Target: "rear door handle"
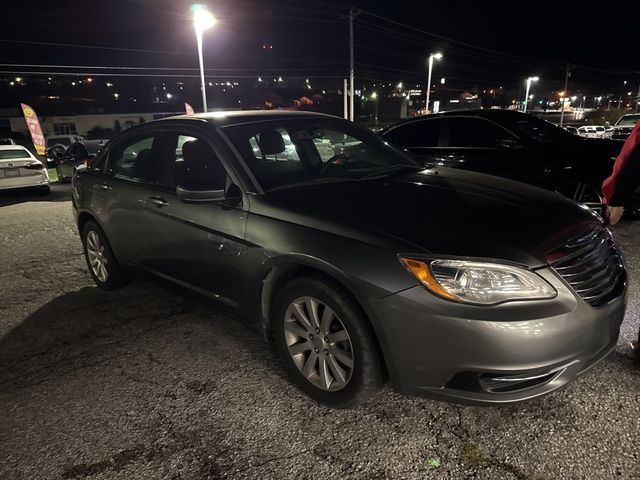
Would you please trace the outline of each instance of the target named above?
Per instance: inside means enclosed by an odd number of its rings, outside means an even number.
[[[155,205],[159,208],[161,207],[168,206],[169,202],[164,199],[164,198],[156,196],[152,196],[150,197],[149,198],[150,202]]]
[[[97,183],[93,184],[93,189],[100,190],[107,190],[111,189],[111,186],[105,183]]]

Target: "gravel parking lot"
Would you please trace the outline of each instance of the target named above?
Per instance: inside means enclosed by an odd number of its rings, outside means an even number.
[[[640,368],[632,363],[628,342],[637,334],[640,311],[640,222],[623,224],[615,231],[625,253],[631,277],[628,311],[617,350],[596,368],[561,391],[523,405],[499,408],[464,407],[399,395],[388,388],[366,405],[354,410],[339,411],[317,406],[288,381],[272,349],[243,321],[212,304],[152,281],[138,280],[116,293],[97,290],[87,272],[72,216],[68,186],[55,185],[50,198],[20,193],[0,194],[0,479],[195,479],[232,478],[583,479],[640,478]]]

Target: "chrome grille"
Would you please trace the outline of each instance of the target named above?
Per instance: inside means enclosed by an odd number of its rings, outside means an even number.
[[[597,228],[573,239],[547,257],[551,266],[574,290],[578,295],[593,307],[601,306],[617,296],[622,292],[626,278],[622,257],[617,248],[608,230],[604,228]]]

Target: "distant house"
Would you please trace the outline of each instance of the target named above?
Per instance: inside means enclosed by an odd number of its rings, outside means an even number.
[[[45,136],[60,135],[76,135],[88,136],[91,131],[110,131],[114,132],[124,130],[138,124],[172,115],[180,114],[185,112],[165,112],[149,113],[145,112],[129,113],[99,114],[61,115],[46,116],[37,111],[40,122]],[[20,109],[1,109],[0,114],[0,136],[15,136],[15,134],[28,136],[28,130]]]

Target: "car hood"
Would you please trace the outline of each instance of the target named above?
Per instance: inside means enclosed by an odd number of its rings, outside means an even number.
[[[610,128],[617,130],[631,130],[636,126],[634,125],[614,125]]]
[[[252,213],[268,216],[337,234],[372,242],[383,242],[386,248],[394,248],[399,253],[429,254],[501,259],[533,267],[544,265],[547,253],[564,244],[569,239],[600,223],[599,218],[587,209],[556,194],[524,184],[486,175],[455,169],[438,168],[425,170],[418,173],[381,179],[326,184],[281,190],[257,198],[251,207]]]

